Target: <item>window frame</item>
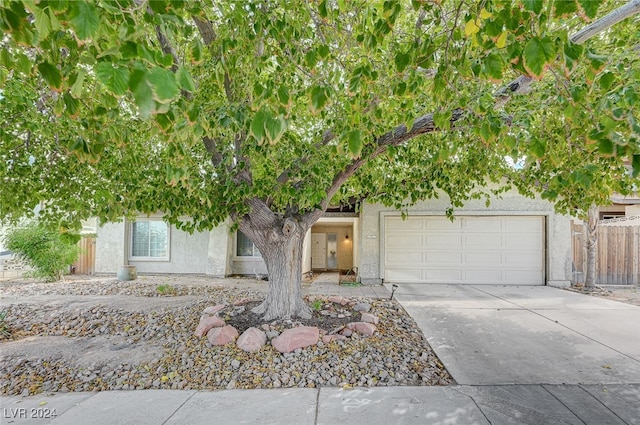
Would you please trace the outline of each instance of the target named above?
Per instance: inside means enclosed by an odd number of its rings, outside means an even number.
[[[241,259],[262,259],[262,255],[253,242],[243,233],[240,230],[236,230],[236,236],[234,242],[234,257]],[[240,235],[245,238],[251,243],[252,247],[252,255],[239,255],[238,250],[240,246],[239,241]]]
[[[129,223],[129,260],[132,261],[145,261],[166,262],[170,262],[171,252],[171,226],[159,217],[142,217],[134,220]],[[167,230],[166,245],[166,255],[161,257],[147,256],[135,256],[133,251],[134,247],[134,227],[135,223],[139,223],[141,222],[160,222],[165,225]],[[151,238],[149,238],[149,245],[151,242]],[[150,253],[150,244],[148,252]]]

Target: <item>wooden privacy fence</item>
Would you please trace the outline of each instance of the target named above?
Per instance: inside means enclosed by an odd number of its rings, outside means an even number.
[[[91,275],[95,273],[95,251],[96,237],[83,237],[77,244],[80,246],[81,252],[79,257],[73,265],[71,270],[73,274]]]
[[[640,225],[628,226],[605,226],[599,225],[597,229],[596,276],[596,284],[623,285],[640,284]],[[574,282],[579,283],[584,283],[586,275],[586,248],[585,244],[586,232],[585,224],[572,223],[572,243],[574,274]]]

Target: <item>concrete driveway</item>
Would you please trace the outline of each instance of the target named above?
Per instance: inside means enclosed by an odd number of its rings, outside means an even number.
[[[640,383],[640,307],[585,295],[550,287],[527,287],[472,285],[399,284],[396,293],[396,298],[423,330],[425,336],[441,360],[458,383],[464,385],[538,384],[619,384]]]

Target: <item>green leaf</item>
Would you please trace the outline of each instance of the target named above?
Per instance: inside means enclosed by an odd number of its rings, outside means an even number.
[[[543,0],[524,0],[523,2],[526,10],[534,12],[535,14],[539,14],[541,12],[543,5]]]
[[[78,115],[80,107],[80,102],[69,94],[70,93],[65,93],[63,96],[65,106],[67,114],[72,117],[76,117]]]
[[[155,67],[149,71],[147,78],[155,95],[155,100],[161,103],[165,103],[175,98],[179,92],[179,90],[175,76],[171,71],[163,68]]]
[[[608,139],[600,139],[598,142],[598,150],[601,155],[603,155],[608,156],[613,154],[614,150],[614,145],[612,141]]]
[[[313,86],[311,90],[311,109],[313,113],[320,111],[326,104],[328,100],[326,89],[323,87],[317,86]]]
[[[78,38],[82,40],[90,38],[98,31],[99,25],[99,17],[94,5],[85,1],[72,1],[69,16],[71,25],[75,31]]]
[[[199,38],[196,38],[193,43],[189,52],[189,57],[190,61],[194,64],[198,64],[202,62],[204,58],[204,50],[203,45]]]
[[[451,110],[446,110],[440,111],[434,113],[433,119],[435,124],[439,129],[446,130],[450,128],[450,121],[452,117],[452,113]]]
[[[267,139],[268,139],[270,144],[274,144],[278,142],[284,134],[286,130],[286,123],[285,119],[281,116],[275,117],[268,116],[265,122],[265,127]]]
[[[71,95],[77,98],[81,97],[83,92],[83,86],[86,73],[83,69],[78,69],[78,74],[75,81],[71,87],[70,90]]]
[[[492,53],[483,60],[484,70],[485,75],[490,79],[494,81],[500,81],[503,77],[503,73],[504,63],[501,56],[497,54]]]
[[[195,84],[190,74],[184,66],[180,66],[176,73],[176,78],[179,84],[181,89],[192,92],[196,89]]]
[[[35,25],[37,30],[39,34],[39,38],[44,39],[52,31],[52,27],[51,20],[47,11],[40,8],[36,6],[31,8],[35,21]]]
[[[609,90],[615,81],[615,77],[613,73],[609,72],[606,72],[600,77],[599,82],[600,87],[604,90],[607,91]]]
[[[599,7],[602,2],[601,0],[578,0],[579,5],[584,13],[589,19],[593,19],[597,16],[597,12]]]
[[[286,106],[289,104],[290,100],[290,96],[288,88],[284,85],[283,85],[281,86],[280,86],[277,92],[278,99],[282,105]]]
[[[570,42],[572,41],[567,41],[563,46],[563,52],[565,60],[565,65],[568,71],[572,71],[577,64],[583,52],[583,47],[580,45]]]
[[[351,154],[355,157],[359,156],[362,150],[363,145],[362,140],[362,135],[360,130],[353,130],[348,132],[346,136],[347,138],[349,150]]]
[[[562,18],[572,16],[576,14],[577,10],[577,5],[575,0],[556,0],[554,3],[553,13],[555,17]]]
[[[596,54],[589,50],[587,53],[587,57],[589,61],[591,70],[596,74],[602,71],[607,62],[608,58],[607,56],[601,55]]]
[[[259,145],[262,144],[263,140],[265,136],[265,122],[271,117],[263,109],[255,113],[250,125],[250,129],[251,133],[258,143]]]
[[[532,139],[530,142],[529,147],[529,151],[538,158],[540,159],[544,157],[546,150],[546,143],[544,140],[536,139]]]
[[[56,66],[47,62],[41,62],[37,67],[40,74],[52,89],[60,90],[62,83],[62,76],[60,72]]]
[[[579,171],[574,171],[571,175],[571,180],[575,183],[581,186],[586,189],[589,189],[591,186],[593,178],[591,174]]]
[[[98,78],[112,93],[119,96],[124,94],[127,92],[129,76],[129,69],[115,65],[110,62],[100,62],[95,67],[95,71]]]
[[[556,53],[553,41],[547,38],[533,38],[528,41],[523,51],[524,65],[528,72],[529,72],[534,76],[540,77],[544,71],[545,65],[551,62],[555,57]]]
[[[408,53],[397,52],[394,59],[395,62],[396,70],[400,73],[404,71],[407,67],[409,64],[411,60],[411,55]]]
[[[130,74],[129,87],[134,95],[135,100],[141,115],[144,118],[148,118],[155,109],[155,102],[153,98],[153,93],[147,81],[147,73],[141,69],[136,69]]]
[[[325,58],[329,56],[330,52],[329,46],[328,46],[324,44],[322,45],[320,45],[317,50],[320,57],[324,59]]]
[[[327,7],[326,0],[322,0],[318,6],[318,11],[321,17],[326,18],[328,15],[328,11]]]
[[[632,156],[632,176],[635,178],[639,176],[640,176],[640,154],[637,154]]]
[[[311,50],[306,53],[305,57],[305,61],[308,67],[310,68],[314,68],[317,64],[318,60],[315,50]]]

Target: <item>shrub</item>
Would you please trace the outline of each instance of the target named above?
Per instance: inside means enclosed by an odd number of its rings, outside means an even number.
[[[0,339],[6,339],[10,338],[11,335],[9,326],[6,320],[7,312],[6,310],[1,310],[0,313]]]
[[[76,260],[80,252],[75,235],[63,234],[57,231],[37,223],[33,223],[25,227],[12,229],[4,236],[4,246],[13,252],[16,257],[34,269],[26,275],[50,281],[60,280],[70,264]]]

